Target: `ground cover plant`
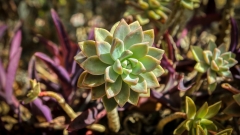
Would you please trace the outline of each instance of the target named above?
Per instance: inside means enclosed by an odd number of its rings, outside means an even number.
[[[84,0],[73,1],[61,0],[10,0],[8,1],[0,1],[0,100],[0,133],[8,135],[15,134],[32,134],[41,135],[45,134],[82,135],[196,135],[240,135],[240,130],[240,70],[239,65],[240,57],[239,44],[240,0],[99,0],[88,1]]]

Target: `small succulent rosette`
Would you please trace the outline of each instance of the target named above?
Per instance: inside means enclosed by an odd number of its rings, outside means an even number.
[[[138,10],[137,10],[133,8],[128,8],[130,9],[126,11],[128,12],[125,12],[124,16],[133,15],[134,15],[141,25],[145,25],[145,24],[149,23],[150,19],[152,19],[158,21],[164,22],[168,19],[168,15],[166,15],[172,11],[165,6],[169,3],[169,0],[138,0],[138,1],[135,6],[139,7],[137,8],[142,10]]]
[[[208,88],[210,92],[214,91],[217,85],[217,79],[216,81],[217,76],[223,77],[232,78],[232,75],[229,69],[235,65],[236,63],[237,65],[237,60],[235,60],[235,54],[231,52],[227,52],[227,46],[224,44],[221,45],[217,48],[216,44],[214,42],[210,41],[208,45],[208,49],[206,50],[202,50],[201,47],[197,46],[193,46],[191,49],[192,52],[195,60],[197,61],[197,63],[194,68],[198,71],[198,72],[203,73],[207,72],[207,79],[209,86]]]
[[[110,32],[101,28],[95,28],[94,32],[95,36],[95,41],[90,40],[79,43],[81,51],[75,57],[75,59],[80,66],[85,70],[80,76],[78,82],[78,86],[81,87],[90,88],[92,92],[92,99],[102,98],[103,103],[107,111],[111,111],[118,105],[123,106],[127,102],[128,102],[136,106],[140,97],[150,96],[150,88],[158,87],[159,85],[157,78],[165,72],[160,65],[160,61],[164,52],[163,50],[153,47],[151,47],[154,41],[154,30],[149,30],[143,31],[141,25],[137,21],[128,25],[123,18],[121,21],[117,23],[112,27]]]

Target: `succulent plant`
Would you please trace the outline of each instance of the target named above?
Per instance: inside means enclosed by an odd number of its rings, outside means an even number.
[[[195,8],[199,7],[200,0],[181,0],[180,3],[182,6],[188,9],[193,10]]]
[[[117,105],[123,106],[127,101],[135,106],[138,102],[139,97],[149,96],[150,88],[158,87],[159,85],[157,78],[164,73],[163,68],[159,65],[164,51],[160,49],[151,46],[154,41],[154,30],[149,30],[143,31],[138,21],[132,23],[128,25],[123,18],[121,21],[116,23],[111,29],[110,32],[101,28],[95,28],[94,32],[95,36],[95,41],[90,40],[78,43],[81,50],[74,58],[77,62],[85,71],[80,76],[78,80],[78,86],[81,87],[90,88],[92,92],[92,99],[102,98],[103,104],[108,112],[117,107]]]
[[[191,50],[193,54],[194,58],[197,62],[197,63],[194,68],[198,71],[198,72],[203,73],[207,72],[207,79],[209,86],[208,88],[210,93],[211,92],[214,91],[217,85],[217,83],[216,79],[217,75],[223,77],[227,77],[232,78],[232,75],[229,69],[234,66],[237,62],[235,59],[235,54],[231,52],[227,52],[227,46],[224,44],[221,45],[217,48],[216,44],[214,42],[210,41],[208,44],[208,49],[206,50],[201,50],[203,49],[199,46],[192,46]]]
[[[221,107],[221,101],[214,104],[210,106],[209,107],[207,102],[206,102],[202,105],[198,111],[196,111],[196,107],[194,102],[191,98],[187,97],[186,96],[185,104],[186,108],[185,109],[187,117],[174,131],[174,134],[181,135],[185,130],[189,131],[192,135],[200,135],[198,134],[208,135],[208,130],[215,131],[217,131],[217,126],[210,120],[209,119],[216,115],[220,109]]]
[[[151,19],[159,21],[164,22],[168,19],[168,17],[167,13],[169,13],[172,11],[166,7],[165,6],[166,3],[170,1],[168,0],[138,0],[138,3],[137,1],[136,6],[141,9],[140,13],[138,10],[128,10],[125,14],[125,16],[130,15],[136,15],[136,19],[138,20],[141,25],[145,25],[145,24],[149,23],[150,19]]]
[[[25,104],[29,103],[36,99],[41,91],[40,87],[40,83],[39,83],[35,80],[30,80],[30,87],[32,88],[27,94],[24,100],[23,100]]]

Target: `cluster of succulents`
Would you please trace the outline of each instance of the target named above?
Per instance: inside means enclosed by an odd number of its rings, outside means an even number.
[[[92,99],[96,99],[101,98],[107,111],[110,111],[117,107],[117,105],[123,106],[127,102],[135,105],[138,103],[139,97],[148,97],[150,93],[150,88],[158,87],[159,85],[157,78],[165,72],[160,65],[160,61],[164,52],[163,50],[153,47],[151,47],[154,41],[154,30],[149,30],[143,31],[141,25],[137,21],[128,25],[123,18],[121,21],[116,23],[111,29],[110,32],[101,28],[95,28],[94,32],[95,36],[95,41],[91,40],[84,41],[79,43],[81,51],[75,57],[75,59],[80,66],[85,70],[78,79],[78,86],[88,88],[90,88],[92,92]]]
[[[145,24],[149,23],[150,19],[152,19],[158,21],[164,22],[168,19],[168,15],[166,15],[172,11],[165,6],[169,1],[170,0],[138,0],[138,1],[135,6],[136,6],[140,9],[141,9],[140,11],[136,10],[128,10],[125,14],[125,16],[130,15],[135,15],[136,19],[138,20],[141,25],[145,25]]]
[[[213,92],[215,89],[217,85],[217,75],[221,77],[233,78],[232,77],[232,75],[229,69],[235,65],[236,63],[237,65],[237,60],[235,60],[235,54],[229,51],[228,53],[226,44],[222,44],[218,48],[214,42],[210,41],[208,44],[208,49],[206,50],[201,50],[203,49],[199,46],[192,46],[191,49],[192,52],[195,60],[197,61],[197,63],[194,68],[199,72],[202,73],[206,73],[207,71],[207,79],[209,86],[208,88],[210,92]]]

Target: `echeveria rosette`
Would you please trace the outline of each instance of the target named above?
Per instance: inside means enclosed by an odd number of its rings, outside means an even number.
[[[191,98],[187,97],[186,96],[185,104],[186,108],[185,109],[187,117],[174,131],[173,134],[178,135],[180,135],[186,130],[190,133],[194,135],[194,134],[199,135],[199,134],[204,135],[208,135],[208,130],[215,131],[217,131],[217,126],[212,122],[214,121],[208,120],[217,114],[221,107],[221,101],[214,104],[210,106],[209,107],[207,102],[205,102],[197,112],[196,107],[194,102]]]
[[[138,20],[141,25],[144,25],[150,22],[150,19],[156,20],[157,21],[162,20],[162,22],[165,22],[168,18],[167,12],[168,13],[170,13],[172,11],[165,6],[169,1],[170,0],[138,0],[138,3],[137,1],[136,5],[141,11],[135,9],[131,9],[131,8],[126,12],[124,16],[131,15],[135,15],[137,20]]]
[[[80,76],[78,82],[78,87],[83,87],[90,88],[92,92],[92,99],[96,99],[101,98],[107,111],[110,111],[119,105],[122,106],[127,102],[128,102],[136,106],[140,97],[149,96],[150,88],[158,87],[159,85],[157,78],[164,73],[163,68],[159,65],[164,51],[155,47],[151,47],[154,41],[154,31],[150,30],[142,31],[142,28],[137,21],[128,25],[123,18],[122,20],[113,26],[110,32],[101,28],[95,28],[95,41],[90,40],[79,43],[81,51],[75,57],[75,59],[78,63],[85,71]]]
[[[225,44],[221,45],[217,48],[216,44],[214,42],[210,41],[208,45],[208,49],[206,50],[202,50],[202,48],[198,46],[192,46],[191,49],[192,52],[195,60],[197,61],[197,63],[194,68],[199,72],[202,73],[206,73],[207,71],[207,80],[209,85],[208,88],[210,93],[214,91],[217,85],[217,82],[216,77],[218,76],[223,77],[232,78],[232,75],[229,69],[235,65],[236,63],[237,65],[237,60],[235,60],[235,54],[231,52],[227,52],[227,48]]]
[[[200,0],[180,0],[180,4],[185,8],[192,10],[195,8],[199,7]]]

